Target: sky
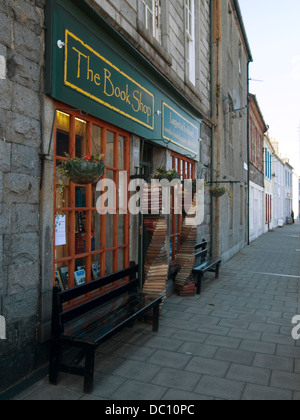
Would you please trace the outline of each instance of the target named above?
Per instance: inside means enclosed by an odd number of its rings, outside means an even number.
[[[294,0],[247,0],[239,0],[248,39],[254,62],[250,66],[250,92],[256,96],[265,121],[269,128],[270,136],[278,141],[281,155],[289,158],[297,173],[300,177],[300,22],[300,0]]]

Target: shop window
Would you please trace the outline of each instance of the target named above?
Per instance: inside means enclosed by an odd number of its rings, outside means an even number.
[[[172,196],[171,228],[170,229],[170,258],[174,261],[177,253],[180,249],[180,240],[183,220],[183,216],[175,214],[174,198]],[[181,155],[176,154],[172,152],[172,157],[173,167],[177,172],[181,174],[182,180],[189,179],[195,179],[195,162]]]
[[[73,157],[81,158],[87,155],[103,154],[106,166],[104,176],[113,180],[118,191],[120,171],[126,171],[129,175],[130,165],[130,139],[127,133],[91,117],[87,117],[75,112],[63,112],[57,111],[56,117],[54,163],[55,184],[54,200],[54,223],[60,218],[62,239],[58,242],[57,231],[54,240],[54,283],[58,283],[64,288],[72,288],[84,283],[92,281],[101,277],[118,271],[129,266],[129,214],[119,215],[119,208],[118,193],[116,201],[116,214],[99,215],[96,206],[97,200],[102,193],[96,190],[96,184],[88,185],[76,185],[64,178],[64,186],[62,191],[60,185],[61,176],[58,171],[58,167],[66,160],[66,153]]]

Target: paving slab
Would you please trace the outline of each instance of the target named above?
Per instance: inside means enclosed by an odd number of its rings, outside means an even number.
[[[300,225],[296,224],[265,234],[221,267],[219,281],[211,274],[207,274],[203,282],[202,295],[193,297],[183,297],[173,296],[167,300],[163,311],[159,333],[153,333],[150,325],[138,322],[130,329],[123,330],[97,350],[94,393],[90,395],[83,394],[83,379],[60,373],[58,386],[49,385],[47,377],[15,397],[15,400],[40,400],[44,399],[89,400],[200,400],[220,399],[233,400],[300,400],[300,342],[292,338],[292,318],[300,313],[300,259],[297,251],[300,247]]]

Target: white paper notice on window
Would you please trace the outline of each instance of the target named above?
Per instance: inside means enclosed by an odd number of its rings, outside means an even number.
[[[60,215],[55,217],[55,246],[61,246],[66,245],[66,216]]]

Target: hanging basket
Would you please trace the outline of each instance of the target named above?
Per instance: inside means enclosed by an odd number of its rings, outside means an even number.
[[[64,163],[64,168],[68,177],[73,183],[81,185],[86,185],[95,183],[99,181],[104,174],[105,165],[103,161],[95,161],[75,160],[70,161]]]
[[[210,189],[210,194],[214,197],[218,198],[223,196],[226,192],[227,191],[225,187],[214,187]]]

